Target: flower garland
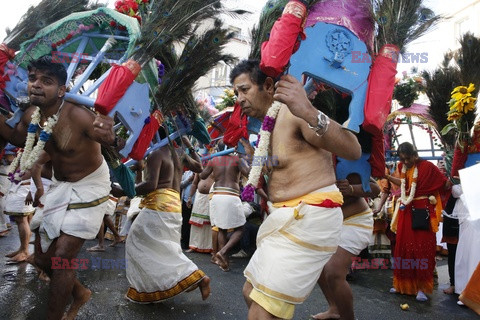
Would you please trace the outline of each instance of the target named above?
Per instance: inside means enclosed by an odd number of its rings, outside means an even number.
[[[406,166],[404,165],[402,166],[401,177],[401,197],[400,199],[402,204],[406,206],[412,202],[415,195],[417,182],[418,172],[418,170],[416,166],[414,168],[413,177],[411,185],[411,189],[408,198],[406,196],[406,181],[405,177],[406,173]]]
[[[255,149],[254,155],[253,159],[265,159],[268,155],[269,148],[270,142],[270,137],[275,125],[276,118],[281,107],[282,107],[282,103],[278,102],[274,102],[269,108],[262,124],[261,129],[259,133],[259,140]],[[241,196],[244,201],[250,202],[254,200],[254,193],[259,181],[262,170],[263,165],[253,165],[254,163],[259,163],[255,161],[252,163],[252,167],[248,179],[247,184],[244,189]]]
[[[8,175],[9,179],[16,184],[20,182],[22,177],[26,171],[31,169],[33,165],[38,158],[40,153],[44,148],[46,143],[50,138],[54,127],[58,120],[60,112],[65,102],[63,101],[56,114],[48,118],[46,126],[40,133],[39,139],[36,145],[34,146],[37,131],[40,126],[39,123],[41,118],[40,109],[38,106],[32,115],[31,121],[27,130],[27,137],[24,150],[18,153],[16,158],[12,162],[9,168]]]

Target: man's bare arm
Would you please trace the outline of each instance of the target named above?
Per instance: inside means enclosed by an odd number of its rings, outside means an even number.
[[[361,148],[354,134],[346,130],[339,124],[332,120],[324,133],[319,136],[316,132],[308,127],[309,123],[312,127],[316,127],[318,123],[318,111],[310,102],[302,85],[297,79],[290,75],[285,75],[276,84],[276,91],[274,95],[275,99],[287,105],[288,109],[294,116],[298,118],[296,122],[299,126],[305,140],[312,145],[326,150],[348,160],[355,160],[360,158],[361,154]]]
[[[205,168],[203,170],[199,175],[200,179],[204,180],[208,178],[213,171],[213,167],[209,161]]]
[[[154,152],[147,158],[146,165],[146,170],[147,174],[144,181],[137,185],[135,189],[138,195],[145,195],[155,190],[156,190],[158,183],[162,161],[161,152]]]
[[[5,121],[8,119],[2,115],[0,115],[0,136],[5,140],[16,146],[23,147],[25,143],[27,134],[27,130],[31,120],[31,116],[35,109],[35,107],[29,107],[24,113],[19,123],[12,129]]]

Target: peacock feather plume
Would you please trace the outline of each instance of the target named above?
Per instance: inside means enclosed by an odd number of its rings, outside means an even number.
[[[422,4],[423,0],[373,0],[373,17],[377,24],[378,28],[378,33],[376,39],[376,51],[386,44],[394,44],[403,52],[405,48],[409,43],[423,35],[432,27],[441,20],[441,16],[435,15],[433,11]]]
[[[200,35],[195,34],[191,35],[185,43],[180,56],[176,55],[174,50],[164,48],[157,57],[165,66],[166,72],[155,96],[155,99],[159,109],[164,113],[168,113],[174,110],[182,110],[186,111],[188,115],[192,117],[198,113],[196,104],[193,98],[192,92],[196,81],[201,77],[205,75],[221,61],[228,64],[234,62],[235,58],[228,54],[222,52],[224,47],[231,38],[235,35],[223,27],[220,20],[215,20],[213,27],[209,29]]]

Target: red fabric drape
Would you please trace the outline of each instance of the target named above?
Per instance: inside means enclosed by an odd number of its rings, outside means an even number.
[[[378,55],[373,63],[368,80],[368,86],[366,99],[364,107],[364,117],[363,128],[368,132],[374,135],[378,135],[382,134],[384,125],[391,109],[391,103],[395,81],[397,59],[399,50],[396,46],[387,44],[383,46]]]
[[[136,62],[132,60],[129,60],[121,65],[114,65],[109,74],[99,88],[97,98],[95,102],[95,108],[100,114],[107,115],[112,110],[120,99],[121,99],[128,88],[133,82],[141,70],[141,66]]]
[[[160,111],[156,110],[151,116],[150,114],[149,122],[145,124],[129,155],[129,157],[137,161],[142,159],[155,134],[159,129],[160,126],[163,121],[163,116]]]
[[[431,195],[441,190],[445,184],[447,179],[435,165],[428,161],[424,160],[420,160],[416,164],[418,171],[417,185],[415,195],[415,197],[418,197],[426,195]],[[399,163],[399,171],[401,172],[403,165],[402,163]]]
[[[15,51],[7,47],[6,44],[2,43],[1,45],[0,43],[0,90],[3,90],[5,87],[5,83],[10,80],[8,74],[3,75],[4,73],[4,69],[7,62],[15,57]]]
[[[283,72],[289,61],[291,56],[299,48],[299,36],[304,40],[306,35],[302,32],[307,12],[306,7],[303,3],[293,0],[286,5],[282,15],[274,24],[271,31],[269,40],[262,44],[260,68],[267,75],[275,78]]]
[[[372,135],[371,143],[372,147],[371,151],[371,155],[368,161],[371,167],[371,176],[373,177],[380,178],[384,176],[385,172],[385,159],[384,142],[384,138],[383,133],[375,135]]]
[[[451,176],[454,177],[459,177],[459,170],[464,168],[468,157],[467,148],[466,143],[465,145],[462,152],[461,148],[457,145],[455,146],[454,153],[451,170]]]
[[[226,145],[230,147],[236,147],[239,141],[242,137],[248,140],[248,132],[247,127],[248,123],[248,119],[247,115],[243,114],[242,113],[240,105],[237,102],[234,107],[234,110],[231,115],[229,120],[228,125],[224,134],[223,140]]]

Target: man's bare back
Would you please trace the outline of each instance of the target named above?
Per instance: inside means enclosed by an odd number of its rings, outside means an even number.
[[[209,162],[209,166],[213,167],[213,172],[215,184],[216,187],[226,187],[234,189],[238,191],[240,190],[239,183],[240,171],[239,160],[238,156],[234,155],[227,155],[225,156],[219,156],[212,159],[213,161]]]

